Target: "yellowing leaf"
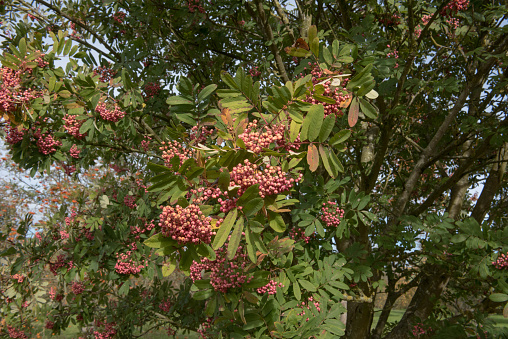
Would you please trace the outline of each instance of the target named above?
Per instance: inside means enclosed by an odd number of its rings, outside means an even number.
[[[307,161],[309,165],[310,170],[313,172],[318,168],[319,162],[319,153],[317,147],[313,144],[312,144],[308,146]]]

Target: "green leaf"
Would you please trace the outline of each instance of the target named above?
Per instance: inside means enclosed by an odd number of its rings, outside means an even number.
[[[204,300],[209,299],[216,294],[215,293],[212,289],[208,289],[206,290],[202,290],[195,293],[194,294],[192,297],[194,300]]]
[[[195,126],[196,124],[196,122],[190,113],[176,113],[174,114],[177,119],[190,125]]]
[[[313,284],[306,280],[300,279],[298,279],[299,284],[305,289],[311,292],[316,292],[317,290],[316,288]]]
[[[239,245],[241,239],[244,226],[244,220],[242,216],[241,218],[237,220],[236,224],[228,244],[227,253],[227,258],[228,260],[232,260],[235,255]]]
[[[18,44],[19,51],[22,58],[26,55],[26,42],[25,38],[21,38]]]
[[[328,150],[324,148],[322,144],[320,144],[319,147],[319,151],[321,158],[321,159],[326,170],[330,175],[333,179],[334,178],[336,177],[338,173],[336,168],[331,166],[329,160],[329,154]]]
[[[205,310],[205,314],[209,317],[211,317],[214,315],[216,308],[217,300],[216,296],[215,298],[212,298],[207,302]]]
[[[182,97],[178,96],[171,96],[173,97],[169,97],[166,101],[166,103],[173,106],[176,105],[194,105],[194,102]]]
[[[508,301],[508,296],[507,294],[499,293],[494,293],[489,296],[489,299],[494,302],[503,302]]]
[[[277,213],[272,211],[268,211],[270,221],[269,222],[270,227],[275,231],[279,233],[283,233],[285,231],[286,227],[286,226],[283,219],[281,215]]]
[[[351,135],[351,131],[349,130],[342,130],[335,134],[329,141],[329,145],[331,146],[335,146],[347,140]]]
[[[70,39],[68,39],[63,50],[63,55],[66,56],[68,55],[71,49],[72,45],[72,40]]]
[[[255,184],[257,185],[253,185],[246,189],[245,191],[239,199],[238,198],[237,205],[242,206],[248,201],[257,197],[259,197],[259,184]]]
[[[238,212],[236,208],[231,211],[228,214],[220,226],[214,239],[214,241],[212,247],[215,251],[219,248],[224,244],[227,239],[235,221],[237,217]]]
[[[329,116],[325,118],[321,127],[321,129],[319,133],[319,142],[323,142],[327,139],[331,132],[335,124],[335,119],[336,119],[334,114],[330,114]]]
[[[226,169],[228,168],[224,168],[220,174],[219,173],[218,184],[219,188],[223,191],[227,191],[229,186],[230,180],[230,175],[228,170]]]
[[[362,98],[360,98],[360,107],[361,111],[365,114],[365,116],[371,119],[376,119],[377,117],[377,111],[375,107],[369,102],[366,100]]]
[[[297,300],[301,300],[301,292],[299,284],[295,280],[292,285],[293,287],[293,291],[294,295]]]
[[[290,141],[293,142],[295,141],[300,133],[301,128],[302,124],[298,123],[294,120],[292,120],[290,126]]]
[[[323,58],[325,62],[329,65],[331,65],[333,62],[332,56],[330,52],[327,47],[323,47]]]
[[[330,155],[331,163],[337,168],[339,172],[343,173],[344,172],[344,168],[342,164],[340,162],[338,158],[335,153],[331,150],[330,151]]]
[[[209,98],[212,93],[214,92],[218,85],[212,84],[203,89],[198,95],[198,101],[200,102],[205,100]]]
[[[119,289],[118,292],[119,295],[122,296],[127,295],[130,289],[130,280],[126,280]]]
[[[177,241],[174,240],[170,238],[164,237],[161,233],[157,233],[151,237],[146,240],[145,240],[143,244],[151,248],[162,248],[177,245]]]
[[[89,119],[82,124],[79,130],[80,135],[81,134],[86,134],[93,126],[93,119]]]
[[[255,198],[248,201],[244,205],[242,209],[243,212],[246,217],[256,214],[262,208],[264,204],[264,200],[261,198]]]
[[[467,238],[468,237],[464,234],[456,234],[452,236],[450,240],[453,243],[459,243],[464,242]]]
[[[257,261],[256,252],[253,242],[251,238],[251,232],[248,226],[246,233],[244,234],[246,235],[247,251],[249,258],[252,261],[250,262],[256,263]]]
[[[324,108],[322,104],[318,104],[311,107],[303,121],[302,126],[300,137],[302,141],[308,140],[313,141],[318,137],[323,121],[324,117]]]
[[[309,38],[310,43],[309,45],[310,49],[316,57],[317,58],[319,58],[319,39],[320,38],[316,37],[311,40]]]
[[[162,267],[162,273],[163,277],[167,277],[171,275],[174,271],[175,270],[177,265],[176,259],[177,258],[173,255],[169,257],[170,259],[169,264],[167,261]]]

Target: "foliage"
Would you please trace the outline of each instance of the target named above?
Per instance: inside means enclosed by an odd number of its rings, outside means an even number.
[[[286,1],[141,1],[33,1],[14,0],[1,2],[4,28],[0,96],[5,138],[14,161],[33,175],[48,175],[56,170],[78,180],[96,169],[101,174],[71,191],[76,197],[62,195],[48,211],[43,232],[28,236],[29,218],[15,230],[20,235],[1,254],[9,259],[9,277],[2,282],[2,336],[17,338],[33,336],[37,330],[31,319],[39,319],[56,334],[73,323],[82,327],[85,338],[135,337],[150,327],[198,331],[203,337],[304,338],[314,337],[377,338],[403,338],[456,333],[475,337],[489,330],[483,317],[508,300],[504,255],[508,250],[508,234],[503,198],[506,187],[504,177],[508,156],[506,134],[506,71],[507,55],[506,8],[504,3],[460,0],[440,2],[298,1],[294,11]],[[398,325],[386,326],[394,302],[415,286],[416,292]],[[386,301],[375,328],[371,330],[376,294],[386,291]],[[56,287],[43,286],[41,277],[48,268],[57,279]],[[179,271],[189,277],[177,284],[168,279]],[[471,194],[482,185],[478,199]]]

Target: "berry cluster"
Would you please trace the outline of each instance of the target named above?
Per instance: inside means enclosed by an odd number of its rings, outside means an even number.
[[[190,276],[193,281],[194,282],[202,279],[202,271],[210,272],[210,281],[215,291],[226,293],[230,289],[236,288],[241,286],[245,283],[248,283],[252,278],[248,278],[244,271],[244,269],[248,266],[249,262],[246,254],[243,253],[243,247],[239,246],[235,255],[230,262],[226,259],[227,253],[227,245],[224,246],[215,251],[216,255],[216,260],[212,261],[205,257],[201,258],[200,264],[194,260],[189,270],[191,271]]]
[[[276,294],[276,291],[277,287],[283,288],[284,286],[282,283],[278,283],[273,280],[270,280],[268,284],[264,286],[257,289],[257,292],[260,294],[268,293],[268,295],[272,295]]]
[[[320,305],[318,301],[314,301],[313,297],[311,296],[310,296],[307,303],[303,302],[301,303],[300,308],[303,310],[297,315],[301,316],[305,316],[306,312],[305,313],[305,308],[308,310],[310,310],[309,302],[310,303],[312,302],[316,308],[318,312],[321,312]],[[306,321],[309,321],[309,318],[306,318]]]
[[[344,210],[343,210],[338,207],[336,202],[328,201],[327,203],[323,203],[323,206],[321,210],[321,220],[325,223],[328,228],[333,227],[338,227],[342,218],[344,217]]]
[[[294,228],[289,231],[289,237],[294,240],[297,241],[303,240],[306,244],[308,244],[311,238],[310,236],[305,236],[305,230],[300,228]]]
[[[27,104],[32,100],[42,96],[42,92],[31,89],[25,89],[22,85],[22,76],[25,74],[30,74],[33,69],[24,67],[25,61],[18,65],[19,69],[15,71],[6,67],[2,67],[0,70],[0,109],[5,112],[15,112],[20,107],[25,104]]]
[[[145,136],[145,139],[141,141],[141,148],[146,152],[148,152],[149,151],[150,141],[152,138],[148,136]]]
[[[60,254],[57,258],[56,262],[52,263],[50,263],[50,270],[55,276],[57,275],[60,268],[67,267],[67,271],[71,270],[74,266],[73,262],[67,259],[64,254]]]
[[[113,18],[116,22],[120,23],[124,23],[123,22],[126,16],[126,13],[121,11],[117,11],[113,16]]]
[[[99,80],[100,81],[104,83],[109,82],[116,74],[118,72],[106,66],[101,66],[94,70],[93,71],[93,76],[100,75]]]
[[[53,329],[55,324],[53,321],[47,320],[45,324],[45,328],[48,329]]]
[[[94,333],[95,339],[111,339],[115,337],[116,333],[116,329],[114,327],[117,325],[114,323],[105,323],[105,329],[101,332],[98,331],[94,331]]]
[[[162,142],[162,146],[159,148],[162,152],[163,150],[162,157],[164,159],[166,167],[171,167],[171,159],[176,156],[178,156],[180,160],[180,165],[184,164],[184,161],[192,157],[192,150],[184,148],[182,144],[181,144],[176,141],[170,141],[168,142]]]
[[[250,76],[254,77],[259,76],[261,75],[261,71],[259,71],[259,67],[257,66],[250,68],[248,72],[249,72]]]
[[[60,293],[57,294],[56,288],[55,287],[51,287],[49,293],[49,295],[50,299],[58,302],[64,299],[64,295]]]
[[[198,126],[194,126],[193,128],[192,126],[189,136],[190,140],[194,140],[198,143],[203,143],[206,141],[207,137],[213,135],[214,131],[213,127],[209,129],[208,129],[204,126],[199,130]]]
[[[41,133],[40,129],[39,129],[34,133],[34,137],[37,139],[37,143],[36,143],[40,153],[47,155],[56,152],[56,148],[57,146],[61,146],[63,144],[58,140],[54,139],[52,135],[46,134]]]
[[[239,138],[244,142],[247,149],[252,151],[258,155],[263,149],[268,147],[271,143],[276,143],[283,140],[284,134],[284,125],[280,124],[273,128],[266,128],[265,132],[258,132],[258,120],[253,120],[255,121],[250,122],[247,127],[242,134],[239,135]]]
[[[120,120],[125,116],[125,112],[121,111],[118,106],[118,105],[115,104],[113,110],[109,109],[106,107],[106,103],[101,103],[97,105],[96,110],[100,115],[103,120],[114,122],[118,122]]]
[[[84,292],[85,288],[83,283],[78,282],[74,282],[71,287],[72,291],[75,295],[78,295]]]
[[[71,157],[78,159],[81,151],[77,146],[75,143],[70,149],[69,152]]]
[[[84,122],[86,120],[77,120],[75,115],[65,115],[62,120],[65,122],[64,127],[67,133],[76,138],[77,139],[82,139],[87,135],[85,134],[78,133],[81,126]]]
[[[159,83],[150,82],[146,84],[144,88],[144,95],[145,101],[157,95],[160,91],[161,87]]]
[[[188,0],[188,8],[191,13],[193,13],[197,10],[199,13],[204,14],[205,12],[200,0]]]
[[[9,326],[7,326],[7,328],[9,335],[10,338],[19,339],[26,339],[28,338],[24,332],[13,327]]]
[[[118,274],[136,274],[140,273],[142,269],[146,267],[148,264],[146,260],[144,265],[142,264],[136,265],[131,257],[132,253],[131,251],[127,251],[126,253],[119,253],[116,255],[117,259],[117,262],[115,266],[115,269]]]
[[[13,126],[9,124],[4,129],[4,130],[6,134],[5,141],[10,144],[13,145],[17,143],[22,141],[25,133],[26,129],[22,128],[20,129],[17,127]]]
[[[15,274],[11,276],[11,279],[15,280],[19,283],[22,283],[23,282],[25,277],[21,274]]]
[[[386,26],[396,26],[400,24],[401,24],[401,18],[399,14],[395,14],[385,13],[379,19],[378,17],[378,22],[385,25]]]
[[[325,80],[322,79],[330,76],[323,72],[317,63],[313,65],[310,61],[307,65],[311,66],[312,81],[315,86],[320,84],[324,87],[324,91],[321,95],[334,99],[337,102],[333,104],[321,102],[313,98],[314,90],[308,95],[304,101],[313,104],[322,104],[324,107],[325,117],[331,114],[335,114],[337,116],[342,116],[344,113],[341,108],[352,98],[350,93],[346,89],[346,84],[349,79],[336,78]],[[340,81],[340,84],[332,86],[332,83]]]
[[[164,312],[169,312],[171,307],[171,303],[169,298],[168,298],[164,300],[157,306]]]
[[[289,190],[293,187],[294,183],[300,181],[303,175],[301,173],[297,179],[290,177],[288,173],[283,173],[281,166],[272,166],[268,165],[261,167],[260,165],[252,163],[246,159],[243,164],[239,164],[233,168],[230,174],[231,181],[240,188],[238,192],[238,196],[241,196],[246,189],[254,185],[259,184],[259,195],[263,198],[270,195],[274,195]]]
[[[492,262],[496,269],[508,269],[508,253],[504,253],[500,255],[499,255],[496,261]]]
[[[139,239],[141,237],[138,235],[146,232],[150,232],[154,227],[155,229],[155,225],[152,220],[150,223],[146,222],[145,223],[143,227],[137,226],[131,226],[130,228],[131,234],[135,235],[135,239]]]
[[[126,195],[124,198],[124,204],[128,207],[132,209],[136,209],[137,208],[137,204],[134,202],[136,201],[136,197],[132,195]]]
[[[205,217],[197,205],[192,204],[184,208],[178,205],[174,207],[168,206],[164,207],[160,216],[160,221],[159,225],[162,229],[162,234],[166,237],[170,237],[181,244],[190,243],[198,244],[203,243],[209,244],[211,241],[211,237],[214,233],[211,229],[211,217]]]
[[[441,15],[446,17],[450,17],[454,15],[459,11],[461,11],[466,10],[469,5],[469,0],[452,0],[444,7],[440,13]]]

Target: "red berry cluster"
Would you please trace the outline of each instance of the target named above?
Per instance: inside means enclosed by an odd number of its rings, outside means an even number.
[[[136,197],[132,195],[126,195],[124,198],[124,204],[128,207],[132,209],[136,209],[137,208],[137,204],[134,202],[136,201]]]
[[[496,261],[492,262],[496,269],[508,269],[508,253],[504,253],[500,255],[499,256]]]
[[[115,256],[117,257],[117,262],[115,266],[115,269],[118,274],[136,274],[141,273],[139,272],[149,264],[145,260],[145,264],[136,264],[131,257],[133,251],[128,251],[125,253],[119,253]]]
[[[216,255],[216,260],[212,261],[205,257],[201,258],[200,264],[194,260],[189,270],[191,271],[190,276],[193,281],[194,282],[202,279],[202,271],[210,271],[210,281],[215,291],[227,293],[229,289],[233,289],[241,286],[245,283],[248,283],[253,277],[248,278],[244,271],[244,270],[249,264],[249,260],[247,259],[247,255],[243,253],[243,247],[239,246],[235,255],[230,262],[226,259],[227,253],[227,247],[225,244],[224,246],[215,251]]]
[[[45,328],[48,329],[53,329],[55,324],[53,321],[47,320],[45,324]]]
[[[259,184],[259,195],[263,198],[267,196],[281,193],[289,190],[293,187],[294,183],[300,181],[303,175],[301,173],[297,179],[292,178],[288,173],[284,173],[280,166],[260,165],[252,163],[247,158],[243,163],[234,167],[230,173],[231,182],[240,187],[238,192],[238,196],[241,196],[246,189],[254,185]]]
[[[176,141],[170,141],[168,142],[162,142],[162,146],[159,149],[163,151],[162,158],[164,159],[166,167],[171,167],[170,161],[173,157],[178,156],[180,160],[180,165],[184,164],[184,161],[192,157],[192,150],[183,147],[183,145]]]
[[[164,300],[157,306],[164,312],[169,312],[171,307],[171,303],[169,298],[168,298]]]
[[[55,287],[51,287],[49,293],[49,295],[50,299],[58,302],[62,300],[64,297],[64,295],[60,293],[57,294],[56,288]]]
[[[321,312],[320,305],[318,301],[314,301],[313,297],[311,296],[310,296],[307,303],[303,302],[301,303],[300,308],[302,309],[301,313],[297,314],[300,316],[305,316],[306,312],[305,313],[305,308],[308,310],[310,310],[309,302],[310,303],[312,302],[316,308],[318,312]],[[306,321],[309,321],[309,318],[306,318]]]
[[[310,236],[305,236],[305,230],[300,228],[294,228],[289,231],[289,237],[294,240],[297,241],[303,240],[306,244],[308,244],[311,238]]]
[[[207,137],[212,135],[214,133],[214,129],[213,127],[209,129],[205,126],[203,126],[200,131],[198,127],[199,126],[194,126],[193,128],[192,126],[189,136],[190,140],[196,140],[197,143],[202,143],[206,141]]]
[[[115,328],[116,324],[114,323],[105,323],[105,327],[103,331],[102,332],[96,331],[94,331],[94,333],[95,339],[111,339],[115,337],[116,335],[116,330]]]
[[[84,292],[85,288],[84,284],[79,282],[74,282],[71,287],[72,291],[75,295],[78,295]]]
[[[161,87],[159,83],[151,82],[150,82],[146,84],[144,88],[144,95],[145,101],[157,95],[160,91]]]
[[[126,13],[121,11],[117,11],[113,16],[113,18],[116,22],[120,23],[124,23],[123,22],[126,16]]]
[[[191,13],[193,13],[197,10],[199,11],[197,12],[204,14],[205,12],[200,0],[188,0],[188,8]]]
[[[184,208],[178,205],[174,207],[168,206],[164,207],[160,216],[160,221],[159,225],[162,229],[162,234],[166,237],[170,237],[181,244],[192,243],[196,244],[203,243],[209,244],[211,241],[211,237],[214,233],[211,229],[211,217],[205,217],[197,205],[192,204]]]
[[[395,14],[385,13],[379,19],[378,17],[378,22],[385,25],[386,26],[395,26],[400,24],[401,22],[400,18],[401,18],[399,14]]]
[[[453,0],[447,4],[442,10],[440,13],[441,15],[446,17],[450,17],[454,15],[459,11],[461,11],[466,10],[469,5],[469,0]]]
[[[31,74],[32,70],[33,69],[25,67],[26,62],[24,60],[19,66],[18,64],[19,69],[15,71],[6,67],[2,67],[0,70],[0,109],[5,112],[14,112],[22,105],[26,105],[32,100],[42,96],[42,92],[31,89],[27,89],[22,86],[22,77],[26,74]],[[35,60],[44,65],[47,63],[43,60],[41,61]]]
[[[271,143],[276,143],[283,140],[284,134],[284,125],[280,124],[273,128],[266,127],[264,132],[258,131],[258,120],[253,120],[255,121],[250,122],[247,127],[242,134],[239,135],[239,138],[244,142],[247,149],[252,151],[258,155],[263,149],[268,147]]]
[[[11,276],[11,279],[15,280],[19,283],[22,283],[23,282],[25,277],[21,274],[15,274]]]
[[[145,223],[143,227],[137,226],[130,226],[131,234],[135,235],[135,239],[139,239],[141,237],[138,235],[146,232],[150,232],[154,227],[155,229],[155,225],[152,220],[150,223],[146,222]]]
[[[62,120],[65,122],[64,127],[67,133],[76,138],[77,139],[82,139],[87,135],[85,134],[78,133],[81,126],[84,122],[86,120],[77,120],[75,115],[65,115]]]
[[[315,86],[319,84],[323,85],[325,91],[321,95],[334,99],[337,102],[333,104],[321,102],[313,98],[314,90],[309,94],[304,101],[314,104],[322,104],[324,107],[325,117],[331,114],[335,114],[337,116],[341,116],[345,113],[341,110],[341,105],[351,99],[351,94],[346,89],[347,78],[336,78],[325,80],[322,79],[331,77],[323,72],[317,63],[312,64],[310,61],[308,64],[311,67],[312,81]],[[332,86],[333,81],[340,81],[339,86]]]
[[[120,120],[125,116],[125,112],[121,111],[118,106],[118,105],[115,104],[113,110],[107,108],[106,103],[101,103],[97,105],[96,110],[100,115],[103,120],[114,122],[118,122]]]
[[[328,201],[327,203],[323,203],[323,206],[321,210],[321,220],[325,223],[327,227],[338,227],[342,218],[344,217],[344,210],[338,207],[336,202]]]
[[[260,294],[268,293],[268,295],[272,295],[276,294],[276,291],[277,287],[283,288],[284,286],[282,283],[278,283],[273,280],[270,280],[268,284],[264,286],[257,289],[257,292]]]
[[[71,157],[78,159],[81,151],[77,146],[75,143],[70,149],[69,152]]]
[[[261,71],[259,71],[259,67],[257,66],[250,68],[248,72],[249,72],[250,76],[254,77],[259,76],[261,75]]]
[[[10,144],[13,145],[17,143],[22,141],[26,130],[27,129],[23,128],[19,129],[18,127],[14,126],[13,126],[9,124],[4,129],[4,130],[6,134],[5,141]]]
[[[50,263],[50,270],[55,276],[57,275],[60,268],[67,267],[67,271],[71,270],[74,266],[73,262],[68,259],[64,254],[62,254],[57,257],[57,261],[53,263]]]
[[[7,328],[9,335],[10,338],[19,339],[26,339],[28,338],[24,332],[8,325]]]
[[[56,152],[56,147],[58,147],[62,145],[62,143],[58,140],[54,139],[52,135],[48,134],[42,134],[39,128],[34,134],[34,136],[37,140],[37,142],[36,143],[40,153],[47,155]]]
[[[106,66],[101,66],[99,67],[93,71],[93,75],[96,76],[96,75],[100,75],[99,80],[100,81],[104,83],[109,82],[116,74],[118,72]]]

